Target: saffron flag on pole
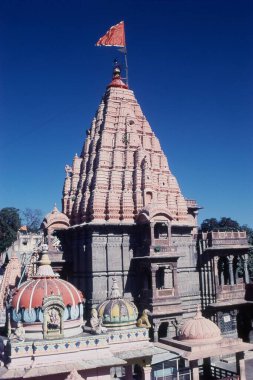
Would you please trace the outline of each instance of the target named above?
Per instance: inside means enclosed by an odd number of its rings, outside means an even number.
[[[124,21],[121,21],[121,22],[113,26],[107,31],[105,35],[100,38],[96,44],[96,46],[111,46],[122,47],[126,47],[125,34],[124,25]]]

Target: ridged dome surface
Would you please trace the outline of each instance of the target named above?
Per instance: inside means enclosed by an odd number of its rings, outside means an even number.
[[[18,290],[13,297],[12,303],[12,307],[16,309],[23,308],[35,308],[42,307],[44,297],[52,295],[61,295],[65,306],[75,306],[83,302],[83,297],[81,293],[71,284],[65,281],[58,278],[41,278],[39,279],[35,279],[29,280],[22,285]]]
[[[199,309],[198,310],[196,314],[193,318],[186,321],[183,326],[180,330],[180,332],[179,336],[181,340],[191,340],[212,339],[217,339],[221,338],[221,332],[217,325],[213,322],[207,318],[203,317]]]
[[[118,286],[115,279],[113,279],[113,282],[110,299],[107,300],[100,304],[98,308],[98,313],[99,317],[102,317],[103,325],[107,327],[119,327],[128,326],[136,324],[138,313],[137,307],[134,304],[134,303],[121,297],[119,291]]]
[[[53,224],[58,223],[60,223],[59,222],[66,225],[67,226],[69,226],[69,218],[63,213],[59,211],[55,205],[52,211],[45,216],[42,223],[42,226],[44,226],[47,228]]]

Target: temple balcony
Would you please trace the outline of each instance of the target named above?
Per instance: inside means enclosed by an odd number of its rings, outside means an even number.
[[[248,249],[249,247],[247,238],[246,231],[210,231],[212,232],[202,233],[200,238],[202,244],[203,250],[213,250],[236,249]]]

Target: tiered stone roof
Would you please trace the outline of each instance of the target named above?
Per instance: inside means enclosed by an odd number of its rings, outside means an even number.
[[[112,83],[108,85],[106,93],[103,97],[91,126],[87,132],[87,136],[80,157],[75,155],[72,167],[66,165],[66,177],[63,192],[63,211],[70,219],[72,225],[93,221],[99,223],[107,221],[112,222],[123,222],[134,223],[139,212],[147,207],[169,210],[169,214],[176,224],[185,224],[188,218],[187,200],[182,195],[176,179],[170,171],[166,157],[162,150],[158,139],[153,132],[140,107],[133,93],[121,79],[119,68],[115,67]]]

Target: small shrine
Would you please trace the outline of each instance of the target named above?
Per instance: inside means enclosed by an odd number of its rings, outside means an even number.
[[[168,348],[173,352],[179,353],[181,357],[189,362],[192,373],[192,380],[206,379],[205,380],[213,379],[212,374],[212,365],[211,358],[219,356],[231,355],[236,355],[237,374],[241,380],[246,380],[244,354],[244,352],[253,349],[253,344],[243,342],[242,339],[236,338],[225,338],[223,337],[219,328],[214,322],[202,316],[199,306],[196,314],[193,318],[186,320],[179,330],[178,335],[172,339],[162,338],[161,342],[167,345]],[[201,376],[199,372],[200,362],[203,362],[203,372]]]

